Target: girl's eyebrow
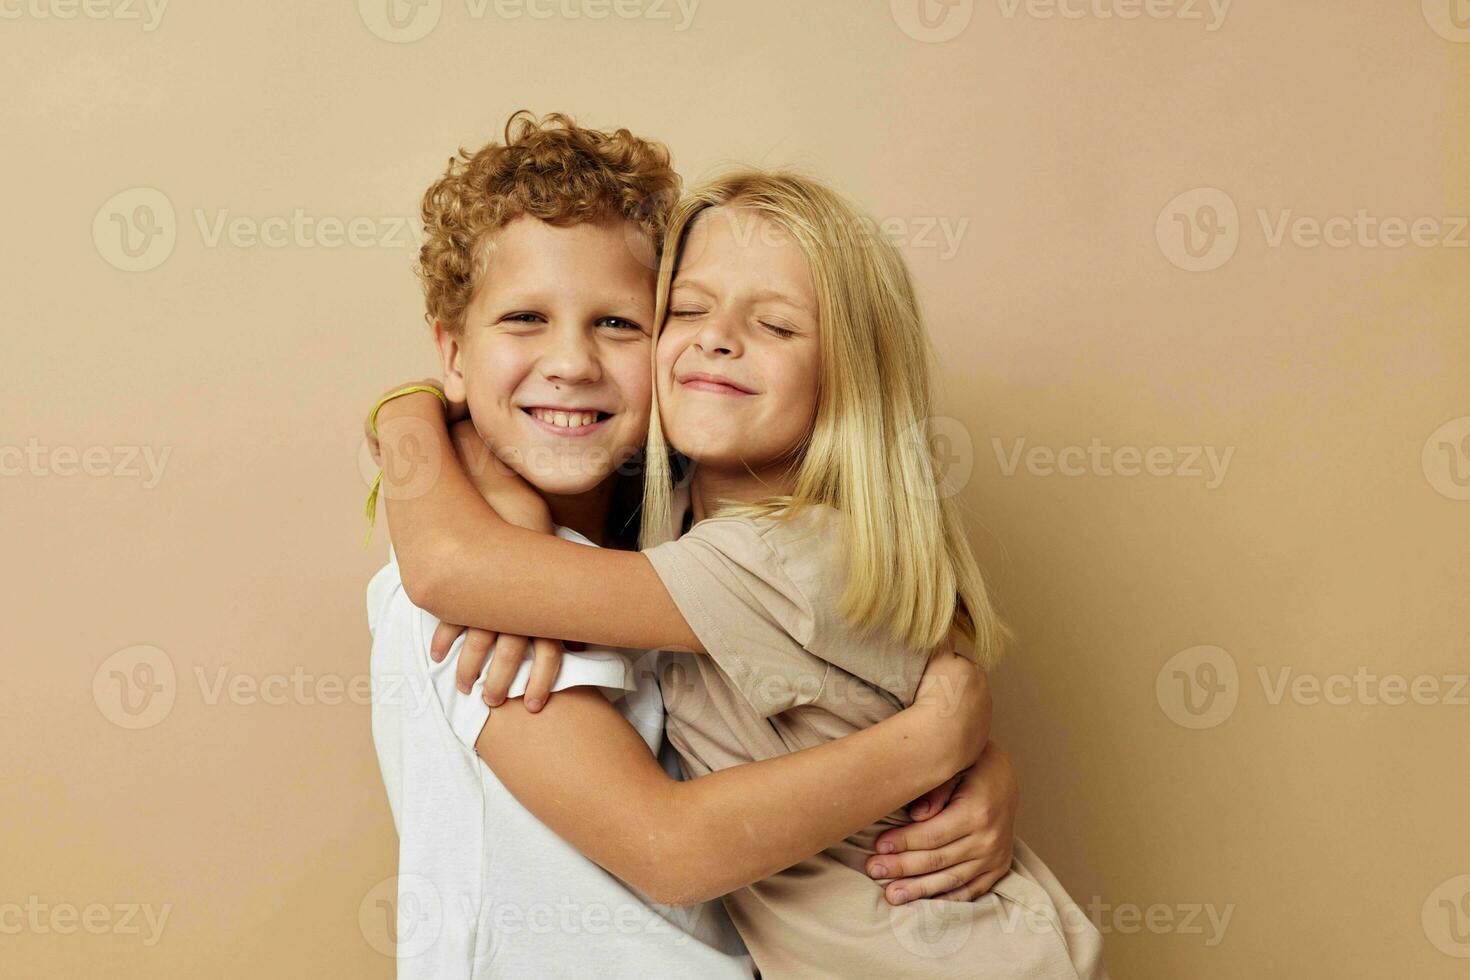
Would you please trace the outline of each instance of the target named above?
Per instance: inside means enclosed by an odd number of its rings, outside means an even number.
[[[776,301],[796,309],[810,312],[809,307],[791,294],[781,290],[769,287],[765,287],[752,292],[750,298],[756,302],[771,301]],[[713,291],[698,279],[676,280],[671,288],[671,292],[683,288],[696,289],[712,296]]]

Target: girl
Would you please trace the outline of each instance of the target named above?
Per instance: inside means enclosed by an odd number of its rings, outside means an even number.
[[[928,348],[908,274],[894,247],[871,232],[875,225],[822,185],[793,175],[744,172],[711,183],[674,212],[660,271],[642,554],[583,548],[501,522],[453,464],[425,491],[387,504],[405,587],[417,603],[444,620],[526,635],[683,652],[662,665],[670,739],[692,777],[812,747],[874,725],[913,701],[929,651],[957,629],[985,668],[997,661],[1005,637],[968,548],[956,506],[940,492],[921,437],[930,410]],[[724,902],[764,977],[1103,977],[1100,936],[1033,853],[1018,841],[1012,871],[994,885],[995,900],[975,903],[933,899],[890,908],[867,880],[887,870],[874,841],[908,818],[897,811],[808,859],[726,896]],[[383,417],[412,417],[433,432],[429,451],[453,459],[438,400],[418,394],[387,403]],[[684,513],[670,479],[669,446],[696,463]]]

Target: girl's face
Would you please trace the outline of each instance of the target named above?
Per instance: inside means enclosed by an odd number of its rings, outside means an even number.
[[[667,317],[659,336],[656,359],[663,428],[671,445],[706,468],[754,472],[784,468],[807,435],[815,417],[820,377],[819,319],[817,298],[806,259],[800,247],[780,225],[749,210],[724,207],[705,210],[688,232],[682,262],[671,288]]]

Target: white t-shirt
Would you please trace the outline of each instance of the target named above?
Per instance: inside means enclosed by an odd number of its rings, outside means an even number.
[[[472,748],[491,710],[482,700],[483,675],[468,695],[455,688],[455,668],[462,637],[441,664],[431,662],[428,646],[439,620],[413,605],[403,590],[398,566],[390,550],[390,562],[374,576],[367,589],[368,620],[374,638],[371,657],[373,737],[400,842],[397,914],[394,930],[399,980],[467,980],[471,978],[647,978],[682,977],[750,980],[755,970],[719,901],[680,909],[656,904],[579,853],[519,804]],[[664,710],[652,657],[588,646],[585,652],[567,652],[553,691],[584,685],[599,687],[629,720],[655,753],[663,743]],[[531,666],[523,662],[509,696],[523,695]],[[571,529],[557,528],[559,538],[593,545]],[[678,770],[666,748],[661,758],[672,773]]]

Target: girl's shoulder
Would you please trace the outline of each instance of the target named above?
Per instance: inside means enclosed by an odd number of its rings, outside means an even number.
[[[813,504],[771,513],[714,515],[696,524],[679,540],[716,550],[727,560],[761,576],[770,586],[787,593],[816,619],[825,620],[835,610],[845,581],[843,514],[833,507]]]
[[[803,572],[802,579],[809,579],[815,573],[843,564],[845,518],[841,511],[828,505],[808,504],[767,514],[751,515],[738,514],[714,516],[696,525],[693,531],[732,544],[743,542],[746,548],[766,555],[788,573]]]
[[[841,612],[848,571],[845,514],[830,506],[806,505],[775,514],[714,516],[698,523],[682,540],[719,553],[723,564],[740,569],[743,592],[755,603],[784,612],[777,616],[805,651],[840,668],[852,677],[893,695],[897,704],[911,703],[926,659],[877,631],[856,629]]]

